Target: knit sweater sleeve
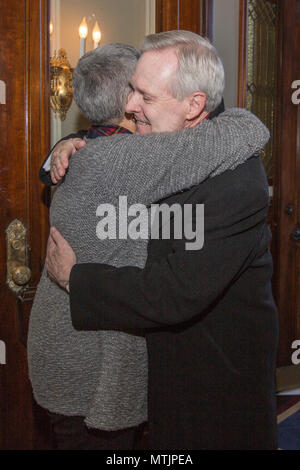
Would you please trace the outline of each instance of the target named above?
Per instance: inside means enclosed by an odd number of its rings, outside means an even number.
[[[175,132],[134,136],[116,136],[109,139],[97,139],[89,144],[89,151],[101,165],[101,176],[110,190],[114,190],[115,194],[128,196],[128,202],[133,203],[138,202],[148,205],[181,190],[187,189],[202,182],[208,177],[216,176],[243,163],[254,154],[262,150],[269,139],[269,132],[262,122],[250,112],[239,108],[231,108],[212,120],[206,120],[195,127]]]

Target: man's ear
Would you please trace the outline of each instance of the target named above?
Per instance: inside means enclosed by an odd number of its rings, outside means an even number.
[[[202,113],[204,109],[206,102],[206,94],[202,92],[195,92],[188,97],[189,102],[189,106],[188,111],[186,117],[186,119],[192,121],[198,118]]]

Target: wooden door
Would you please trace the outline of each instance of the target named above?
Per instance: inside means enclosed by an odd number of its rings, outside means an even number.
[[[292,96],[295,91],[292,87],[293,82],[300,80],[300,0],[281,0],[280,9],[279,52],[280,56],[278,73],[279,79],[279,107],[278,111],[279,123],[277,163],[277,188],[278,192],[276,218],[277,229],[276,246],[277,260],[274,281],[277,302],[279,311],[280,329],[279,358],[279,365],[291,365],[291,357],[293,352],[292,343],[296,340],[300,340],[300,104],[293,100]]]
[[[48,213],[43,185],[38,182],[38,171],[43,157],[49,150],[48,85],[48,2],[44,0],[1,0],[0,28],[2,33],[0,39],[0,132],[1,136],[0,155],[0,244],[0,341],[2,354],[0,360],[0,449],[30,449],[49,448],[48,425],[41,410],[34,403],[27,372],[26,342],[29,314],[44,258],[48,231]],[[7,283],[7,262],[6,229],[14,219],[20,220],[27,231],[26,252],[27,264],[31,271],[30,281],[19,291],[19,299],[10,289]],[[16,240],[10,247],[17,254],[21,240]]]
[[[292,365],[292,343],[296,340],[300,340],[300,231],[300,144],[300,105],[293,103],[292,96],[295,91],[291,86],[295,81],[300,80],[300,0],[240,0],[240,46],[239,69],[239,106],[247,107],[265,122],[271,132],[271,138],[263,157],[272,193],[269,221],[273,236],[272,249],[274,263],[273,290],[279,313],[279,339],[278,366]],[[250,49],[250,65],[246,56]],[[259,20],[259,15],[265,18]],[[248,67],[251,72],[249,76]]]

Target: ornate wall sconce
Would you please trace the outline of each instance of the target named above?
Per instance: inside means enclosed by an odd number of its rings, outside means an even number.
[[[73,70],[67,58],[67,52],[63,49],[59,49],[58,55],[54,54],[50,61],[50,77],[51,81],[50,100],[50,104],[55,116],[58,116],[62,120],[66,119],[66,114],[71,105],[73,96],[72,80],[73,76]]]
[[[60,48],[57,55],[55,50],[54,55],[50,60],[50,77],[51,81],[50,92],[50,104],[55,116],[61,120],[65,120],[66,114],[72,103],[73,95],[72,81],[73,77],[73,70],[67,58],[67,54],[65,50]],[[79,26],[80,46],[80,58],[85,52],[86,44],[86,40],[88,33],[88,28],[85,16]],[[96,20],[92,33],[94,44],[94,48],[98,47],[101,39],[101,32],[97,21]],[[52,20],[49,25],[50,39],[54,29]]]

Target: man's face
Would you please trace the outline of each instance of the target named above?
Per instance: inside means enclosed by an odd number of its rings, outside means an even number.
[[[188,109],[188,100],[186,99],[179,101],[170,94],[168,87],[175,75],[177,68],[177,56],[173,50],[168,49],[160,51],[149,51],[144,53],[138,62],[134,73],[131,80],[132,91],[129,95],[126,107],[126,112],[134,114],[136,121],[138,134],[144,134],[152,132],[162,132],[178,130],[184,128],[186,124],[186,117]]]

